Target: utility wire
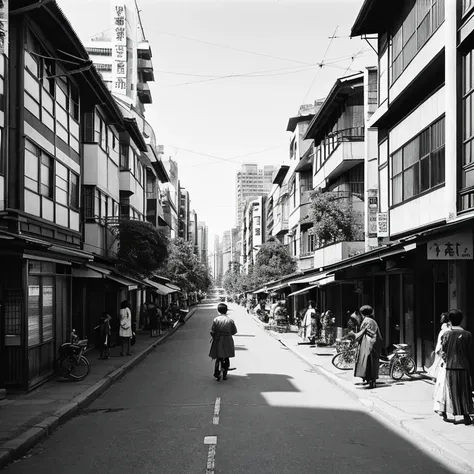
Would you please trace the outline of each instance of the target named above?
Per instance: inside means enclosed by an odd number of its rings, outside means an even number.
[[[175,34],[163,31],[157,30],[157,33],[191,41],[211,45],[217,47],[223,48],[254,55],[284,61],[296,63],[304,65],[310,65],[310,63],[305,62],[297,60],[270,55],[253,51],[246,50],[229,46],[198,39]]]

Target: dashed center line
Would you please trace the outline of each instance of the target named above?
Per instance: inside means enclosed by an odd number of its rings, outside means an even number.
[[[219,424],[219,420],[220,406],[221,401],[220,397],[217,397],[216,400],[214,409],[213,422],[214,425],[218,425]]]

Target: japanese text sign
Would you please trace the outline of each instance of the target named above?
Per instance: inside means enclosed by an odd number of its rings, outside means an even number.
[[[441,237],[436,240],[428,242],[427,247],[427,260],[473,260],[473,241],[472,232],[464,232],[446,237]]]

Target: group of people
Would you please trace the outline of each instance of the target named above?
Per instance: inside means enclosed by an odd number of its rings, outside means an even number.
[[[121,343],[121,356],[125,356],[125,349],[127,355],[131,357],[131,340],[134,335],[132,327],[132,315],[129,301],[125,300],[121,302],[119,314],[119,328],[118,333]],[[96,329],[98,330],[100,343],[99,344],[101,351],[100,359],[110,359],[110,348],[112,345],[112,326],[111,324],[112,318],[108,313],[104,312]]]
[[[329,345],[333,343],[334,337],[334,333],[333,329],[335,321],[334,313],[330,310],[321,313],[316,306],[314,301],[310,300],[304,310],[300,323],[300,335],[303,340],[308,340],[311,344],[315,344],[318,341]]]
[[[428,372],[431,377],[436,379],[434,394],[434,411],[441,416],[445,422],[456,422],[456,416],[462,416],[466,425],[472,424],[472,417],[474,413],[473,398],[473,387],[474,367],[471,350],[472,336],[470,332],[462,328],[463,312],[453,309],[447,313],[443,313],[441,317],[441,328],[435,349],[435,359]]]
[[[142,304],[141,317],[141,326],[144,327],[150,331],[150,336],[153,337],[159,335],[162,328],[172,325],[176,320],[180,319],[181,315],[180,310],[176,303],[172,302],[168,308],[165,304],[161,309],[156,302],[150,300]]]

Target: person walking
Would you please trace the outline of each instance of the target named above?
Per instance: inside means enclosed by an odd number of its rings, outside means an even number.
[[[303,340],[310,340],[312,335],[312,331],[314,326],[313,321],[316,312],[314,306],[314,301],[309,300],[307,304],[307,308],[304,315],[301,326],[302,330],[302,336]]]
[[[100,342],[101,352],[100,359],[104,360],[109,359],[109,351],[111,331],[110,321],[112,318],[108,313],[104,312],[101,318],[99,326],[100,338]]]
[[[215,360],[214,376],[219,382],[221,377],[221,368],[222,370],[223,380],[227,380],[227,375],[230,365],[229,358],[235,357],[235,350],[233,338],[232,336],[237,333],[237,329],[233,320],[227,316],[227,312],[228,308],[226,304],[221,303],[216,307],[219,314],[213,321],[210,333],[212,338],[209,356],[213,360]]]
[[[124,300],[121,304],[120,315],[120,322],[119,335],[121,338],[121,342],[122,350],[120,356],[125,356],[124,351],[127,347],[127,356],[131,356],[130,347],[130,341],[133,335],[132,330],[132,317],[130,307],[128,301]]]
[[[355,363],[354,377],[362,377],[363,381],[369,384],[369,388],[375,388],[379,372],[380,343],[382,339],[378,325],[374,318],[374,313],[372,307],[368,305],[365,305],[360,308],[360,313],[364,319],[363,320],[359,331],[353,335],[359,344],[359,348]]]
[[[472,425],[472,420],[471,415],[474,414],[474,409],[472,395],[473,362],[471,354],[472,336],[470,332],[465,330],[460,326],[463,319],[463,313],[459,310],[453,309],[448,312],[448,317],[451,324],[451,329],[445,332],[441,338],[441,348],[446,370],[446,389],[445,411],[440,413],[445,421],[449,421],[447,415],[451,415],[455,423],[455,416],[463,416],[465,425]]]
[[[434,359],[433,363],[428,370],[427,373],[428,376],[436,380],[441,367],[443,361],[441,353],[442,351],[441,341],[443,334],[451,328],[451,325],[449,321],[448,313],[444,312],[441,316],[440,322],[441,324],[441,328],[437,339],[437,343],[435,347],[434,354]]]

